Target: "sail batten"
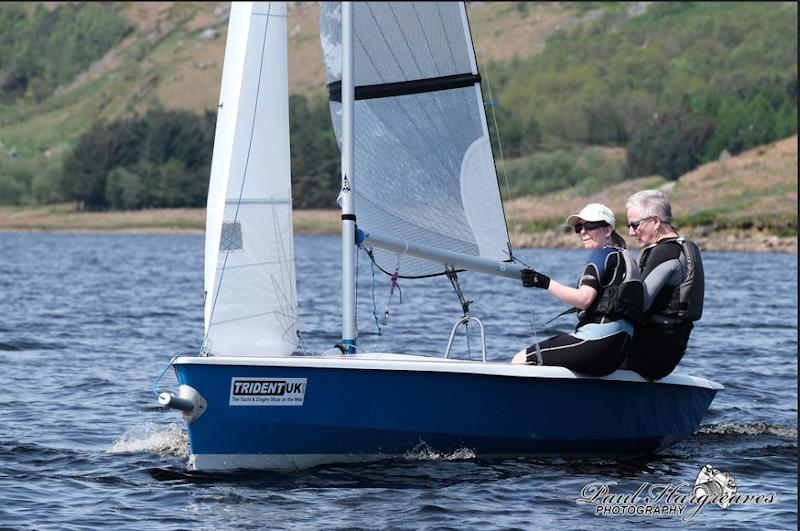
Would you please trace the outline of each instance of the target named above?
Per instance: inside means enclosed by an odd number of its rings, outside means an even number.
[[[415,94],[460,88],[470,86],[480,82],[480,75],[470,73],[430,78],[418,79],[407,81],[354,87],[355,100],[361,100]],[[341,81],[335,81],[328,85],[330,101],[341,102]]]
[[[493,260],[509,259],[508,238],[480,89],[480,75],[477,69],[463,3],[451,2],[358,2],[354,4],[354,163],[353,186],[358,225],[366,231],[382,234],[413,244]],[[331,101],[331,113],[337,137],[341,143],[341,107],[338,96],[341,83],[341,16],[338,3],[325,2],[321,10],[321,40]],[[444,272],[444,265],[411,258],[403,260],[401,276],[422,276]],[[384,269],[394,269],[397,260],[395,255],[376,251],[375,258]]]
[[[292,197],[284,197],[282,198],[244,198],[240,199],[236,198],[232,198],[226,199],[225,205],[241,205],[252,204],[269,205],[273,204],[288,205],[292,204]]]

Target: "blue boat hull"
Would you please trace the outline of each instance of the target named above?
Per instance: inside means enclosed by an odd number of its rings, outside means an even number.
[[[433,450],[446,453],[468,450],[481,457],[550,455],[569,456],[608,456],[652,453],[697,429],[719,386],[649,383],[638,378],[610,379],[576,376],[562,368],[571,377],[539,376],[529,371],[519,375],[395,369],[360,367],[270,365],[194,363],[183,357],[183,362],[174,364],[180,384],[190,386],[205,399],[208,408],[187,427],[195,468],[300,468],[320,463],[371,459],[408,454],[423,445]],[[293,403],[232,404],[236,382],[290,382],[302,382],[302,396]]]

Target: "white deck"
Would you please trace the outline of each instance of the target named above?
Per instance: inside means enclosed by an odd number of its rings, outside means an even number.
[[[361,353],[350,355],[287,356],[283,357],[251,356],[219,356],[177,357],[173,359],[173,364],[217,365],[294,367],[426,372],[436,372],[534,378],[576,379],[587,380],[591,379],[646,383],[647,381],[635,372],[628,370],[618,370],[607,376],[598,377],[576,373],[563,367],[535,366],[502,362],[487,362],[449,359],[389,353]],[[657,385],[682,385],[721,390],[725,388],[720,384],[700,377],[678,374],[672,374],[652,384]]]

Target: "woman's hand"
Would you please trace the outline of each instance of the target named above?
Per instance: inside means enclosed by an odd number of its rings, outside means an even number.
[[[545,275],[528,268],[526,268],[521,270],[521,278],[523,286],[527,288],[532,287],[548,289],[550,282],[550,278]]]

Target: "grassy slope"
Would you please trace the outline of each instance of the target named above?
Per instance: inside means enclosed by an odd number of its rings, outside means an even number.
[[[136,32],[47,102],[34,107],[16,106],[0,109],[0,140],[6,148],[16,147],[20,158],[30,158],[55,167],[76,137],[98,117],[106,120],[145,110],[152,104],[201,112],[214,109],[217,102],[227,26],[227,2],[197,3],[152,2],[123,4],[125,14]],[[748,225],[775,225],[775,229],[796,235],[797,213],[797,137],[776,149],[767,146],[720,164],[706,165],[683,177],[670,193],[679,222],[721,229],[745,231]],[[493,59],[508,59],[515,54],[525,57],[539,52],[547,35],[580,22],[576,12],[558,3],[528,4],[523,10],[512,2],[472,2],[469,6],[471,25],[481,66]],[[62,205],[31,209],[0,208],[0,226],[9,229],[178,229],[201,229],[203,213],[199,211],[176,211],[81,215]],[[291,3],[288,14],[290,68],[290,91],[317,95],[325,90],[318,36],[317,3]],[[512,233],[548,231],[557,226],[566,210],[573,210],[589,200],[573,189],[539,198],[524,198],[507,203]],[[659,178],[645,178],[616,185],[593,198],[607,201],[620,216],[624,199],[633,190],[660,182]],[[335,217],[317,212],[297,218],[298,231],[317,230]]]
[[[229,2],[133,2],[116,4],[134,29],[130,36],[68,84],[59,88],[54,96],[39,104],[21,101],[0,106],[0,160],[9,168],[38,169],[41,183],[49,183],[60,171],[64,157],[70,152],[77,138],[97,120],[108,121],[144,112],[153,106],[201,113],[216,110],[223,62],[229,7]],[[478,3],[470,3],[471,19],[476,41],[487,43],[477,49],[482,66],[492,59],[508,57],[510,49],[524,57],[538,52],[547,36],[561,26],[568,27],[574,11],[555,3],[527,8],[521,15],[513,2]],[[321,96],[325,93],[321,51],[319,41],[318,2],[291,2],[288,11],[289,61],[290,92]],[[36,197],[47,197],[46,191],[39,191]]]
[[[587,203],[600,202],[608,205],[614,212],[621,225],[626,219],[624,203],[632,193],[645,188],[662,188],[668,196],[673,206],[673,216],[682,233],[698,240],[708,249],[778,251],[797,252],[798,160],[798,140],[796,136],[748,151],[723,161],[708,163],[680,177],[677,181],[669,182],[658,176],[645,177],[620,183],[590,195],[569,189],[539,197],[526,197],[506,202],[506,211],[513,240],[519,245],[548,246],[575,246],[575,235],[563,232],[563,222],[567,215],[578,211]]]
[[[55,166],[77,137],[97,119],[111,120],[137,112],[142,113],[154,105],[200,113],[217,108],[227,30],[228,3],[133,2],[122,5],[123,14],[134,28],[133,34],[51,98],[40,104],[15,104],[0,108],[0,140],[7,149],[15,148],[20,158],[39,160],[42,164]],[[511,2],[484,3],[478,2],[470,5],[471,20],[481,64],[496,59],[507,59],[514,53],[526,57],[538,52],[547,36],[570,23],[575,12],[558,4],[533,6],[520,13]],[[288,15],[290,92],[311,95],[324,95],[324,74],[319,39],[318,6],[317,2],[294,2],[289,5]]]

